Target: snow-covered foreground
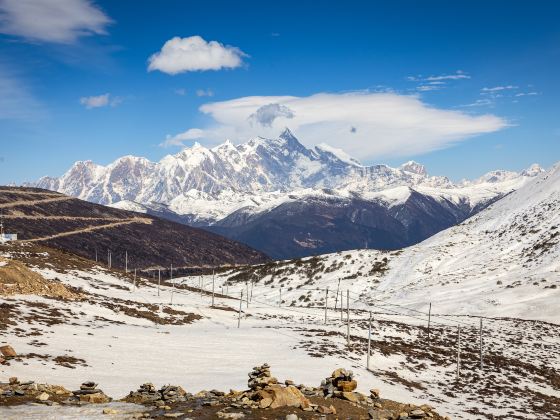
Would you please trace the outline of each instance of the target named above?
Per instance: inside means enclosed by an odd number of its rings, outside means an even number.
[[[246,388],[246,376],[253,366],[268,361],[276,377],[316,386],[338,366],[354,369],[361,392],[378,387],[385,398],[416,403],[431,403],[441,413],[457,418],[478,418],[482,413],[523,418],[553,418],[559,413],[541,408],[545,402],[559,402],[558,377],[554,372],[560,367],[558,327],[546,323],[485,319],[485,370],[478,369],[478,329],[478,321],[462,318],[433,316],[429,338],[424,315],[401,315],[387,307],[374,310],[370,372],[366,368],[368,313],[360,309],[360,297],[351,292],[350,343],[347,347],[347,312],[341,317],[339,299],[336,310],[332,289],[329,296],[326,324],[324,307],[289,306],[289,292],[283,289],[282,305],[278,307],[279,287],[257,282],[250,287],[248,308],[246,283],[224,283],[225,276],[214,277],[215,302],[212,309],[212,275],[177,279],[175,288],[170,284],[162,285],[158,296],[157,285],[143,280],[135,288],[129,276],[120,275],[100,267],[78,270],[59,270],[48,266],[34,268],[45,276],[81,290],[86,300],[68,301],[26,295],[1,298],[2,308],[9,306],[9,318],[18,321],[4,331],[2,342],[9,342],[22,357],[0,367],[2,378],[11,376],[59,384],[75,390],[84,380],[94,380],[109,395],[120,398],[143,382],[180,384],[188,390]],[[462,327],[460,382],[456,383],[456,326],[458,321]],[[239,329],[239,298],[243,289],[244,297]],[[49,255],[38,256],[48,261]],[[20,259],[22,254],[10,254]]]

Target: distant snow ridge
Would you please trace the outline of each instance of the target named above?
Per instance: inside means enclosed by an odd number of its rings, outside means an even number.
[[[243,144],[235,145],[229,141],[210,149],[196,143],[174,155],[168,155],[156,163],[140,157],[125,156],[104,167],[89,161],[77,161],[61,178],[43,177],[32,186],[52,190],[93,202],[110,205],[122,202],[119,207],[145,212],[144,206],[165,205],[169,211],[211,224],[242,208],[252,208],[254,212],[266,211],[270,206],[291,200],[294,194],[301,198],[310,195],[325,194],[320,191],[326,189],[329,197],[338,196],[342,199],[357,195],[364,199],[372,199],[392,205],[397,200],[403,200],[403,186],[440,200],[444,198],[467,205],[471,208],[517,189],[528,179],[543,171],[537,164],[520,173],[501,171],[494,171],[474,181],[456,185],[445,177],[428,175],[423,165],[410,161],[397,168],[381,165],[364,166],[341,150],[322,144],[310,150],[302,145],[287,128],[277,139],[254,138]]]

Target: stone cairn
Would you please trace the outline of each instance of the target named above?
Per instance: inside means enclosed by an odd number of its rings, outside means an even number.
[[[375,400],[379,400],[379,390],[371,388],[369,397],[355,391],[357,387],[357,382],[354,378],[353,371],[340,368],[335,370],[332,374],[321,382],[322,395],[326,398],[340,398],[355,402],[365,402],[369,404],[373,404]]]
[[[164,407],[171,403],[186,401],[190,395],[182,387],[173,385],[165,385],[159,390],[151,383],[145,383],[139,386],[137,391],[130,392],[126,400],[142,403],[152,403],[159,407]]]
[[[278,380],[274,377],[271,376],[270,367],[266,362],[265,364],[253,368],[253,370],[247,375],[249,376],[248,385],[249,389],[255,391],[263,389],[270,385],[278,383]]]
[[[78,397],[81,402],[98,403],[105,403],[111,401],[111,400],[102,390],[97,388],[97,384],[92,381],[88,381],[81,384],[80,389],[72,392],[74,396]]]
[[[93,403],[104,403],[112,400],[100,390],[94,382],[86,382],[81,385],[79,390],[73,391],[68,390],[62,386],[36,383],[32,381],[21,382],[15,377],[11,377],[8,383],[0,383],[0,397],[8,398],[13,397],[48,405],[56,405],[62,403],[68,404]]]

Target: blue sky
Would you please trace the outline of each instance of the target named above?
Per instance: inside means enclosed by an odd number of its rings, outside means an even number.
[[[346,1],[342,2],[286,1],[273,3],[216,1],[111,1],[59,0],[63,12],[40,0],[0,0],[0,183],[30,181],[44,175],[61,175],[75,160],[91,160],[104,165],[123,155],[134,154],[157,160],[196,140],[210,146],[229,138],[238,143],[253,135],[275,135],[286,125],[308,146],[323,142],[345,149],[365,163],[386,163],[396,166],[411,158],[425,164],[431,174],[470,179],[495,168],[519,170],[537,162],[546,167],[560,159],[560,120],[558,69],[560,65],[560,4],[552,1]]]

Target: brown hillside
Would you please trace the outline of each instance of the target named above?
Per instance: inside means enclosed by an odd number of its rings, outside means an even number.
[[[108,251],[111,251],[113,267],[124,268],[126,251],[128,251],[129,268],[170,267],[207,267],[225,265],[259,263],[269,260],[264,254],[247,246],[206,231],[150,216],[91,203],[50,191],[32,188],[2,187],[0,191],[0,211],[4,216],[7,233],[17,233],[20,240],[65,250],[92,260],[97,256],[99,261],[106,263]]]

